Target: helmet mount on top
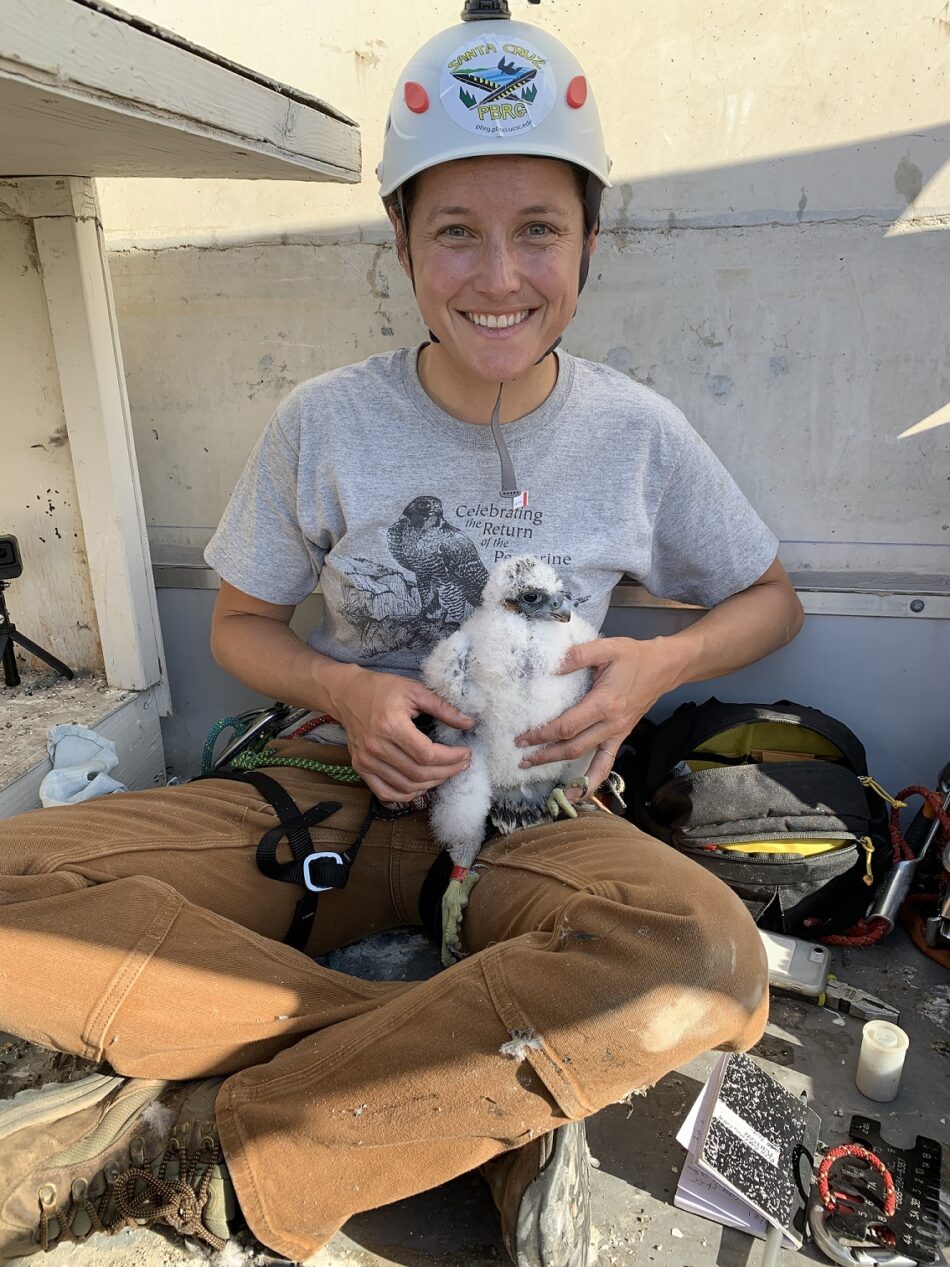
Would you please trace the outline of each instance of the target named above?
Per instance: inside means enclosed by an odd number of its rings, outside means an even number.
[[[465,5],[461,15],[462,21],[474,21],[495,18],[510,18],[508,0],[465,0]],[[538,4],[541,0],[528,0],[528,3]]]

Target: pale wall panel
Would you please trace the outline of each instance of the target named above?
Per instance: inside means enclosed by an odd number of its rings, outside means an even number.
[[[0,442],[0,533],[13,533],[18,539],[24,559],[24,575],[9,586],[7,600],[12,620],[24,634],[47,648],[73,669],[101,670],[102,662],[71,459],[41,277],[39,273],[32,225],[24,221],[0,221]]]
[[[720,217],[811,218],[863,211],[918,221],[950,211],[950,58],[950,17],[942,1],[779,0],[768,5],[719,0],[545,0],[538,8],[512,0],[513,15],[554,32],[578,54],[598,98],[617,188],[608,197],[608,218]],[[413,7],[381,0],[342,5],[320,0],[128,0],[132,11],[333,103],[360,123],[363,140],[363,181],[356,187],[277,186],[263,182],[103,182],[105,222],[118,238],[148,241],[266,240],[273,235],[380,233],[384,228],[374,177],[390,95],[401,68],[422,41],[458,21],[462,0],[435,0]]]
[[[947,235],[932,233],[883,238],[880,230],[854,224],[743,229],[605,232],[594,255],[590,282],[564,344],[572,352],[608,363],[677,402],[783,541],[782,556],[792,569],[935,572],[950,570],[950,520],[946,511],[950,456],[950,429],[942,427],[900,440],[900,432],[950,399],[950,335],[944,317],[949,282]],[[156,551],[164,544],[204,545],[269,414],[295,383],[328,369],[425,336],[407,284],[390,249],[351,244],[112,253],[111,262],[150,537]],[[386,450],[360,458],[386,465]]]
[[[945,297],[950,291],[950,18],[929,0],[858,7],[849,0],[783,0],[771,6],[675,0],[660,9],[637,0],[548,0],[536,9],[512,0],[516,16],[548,28],[576,49],[597,93],[615,169],[592,277],[565,346],[653,385],[683,407],[784,541],[783,556],[796,569],[950,571],[950,529],[945,507],[950,468],[950,426],[901,440],[898,433],[950,402],[950,344]],[[347,7],[293,0],[134,1],[136,11],[334,102],[361,122],[364,140],[364,180],[352,188],[209,182],[104,182],[103,202],[152,541],[201,545],[216,521],[245,457],[280,396],[310,375],[423,336],[409,290],[388,245],[373,174],[389,95],[402,64],[423,39],[458,20],[460,0],[435,0],[422,14],[379,2]]]

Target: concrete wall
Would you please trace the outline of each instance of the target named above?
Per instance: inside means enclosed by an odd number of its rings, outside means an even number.
[[[544,24],[577,50],[598,96],[615,168],[591,279],[566,345],[656,387],[683,407],[782,538],[782,557],[793,570],[934,573],[950,570],[948,427],[900,438],[900,433],[950,401],[950,167],[950,4],[782,0],[768,7],[694,0],[545,0],[538,9],[510,0],[517,16]],[[365,178],[360,186],[237,182],[100,182],[150,536],[158,559],[207,541],[250,448],[277,402],[301,378],[424,336],[378,204],[374,174],[389,93],[404,62],[422,39],[457,19],[462,0],[433,0],[412,12],[406,4],[299,0],[130,0],[132,9],[236,60],[323,97],[361,122]],[[931,778],[945,757],[945,718],[950,699],[933,669],[950,656],[950,622],[814,615],[800,640],[770,661],[693,693],[768,699],[786,694],[837,712],[863,735],[880,778],[895,783]],[[165,727],[170,760],[182,771],[194,768],[207,724],[250,699],[210,665],[205,648],[212,593],[167,588],[159,593],[176,714]],[[642,636],[672,628],[683,618],[669,612],[617,611],[610,629]]]
[[[817,707],[849,724],[865,745],[871,772],[892,791],[921,781],[930,786],[947,756],[946,697],[939,698],[932,666],[946,662],[950,643],[947,620],[811,615],[796,641],[767,659],[729,676],[684,687],[662,699],[650,715],[659,720],[685,699],[701,701],[715,694],[719,699],[768,703],[784,698]],[[175,706],[174,715],[163,720],[164,749],[169,768],[182,779],[200,772],[203,743],[215,721],[272,702],[231,679],[211,660],[207,637],[216,590],[164,588],[158,592],[170,683]],[[646,638],[674,633],[696,617],[693,613],[663,610],[613,608],[603,628],[606,635]],[[292,627],[304,637],[319,617],[321,598],[315,594],[299,607]],[[228,731],[217,744],[219,754],[232,735]]]
[[[512,0],[516,15],[544,24],[577,49],[597,93],[615,167],[591,283],[565,344],[657,387],[685,409],[783,540],[782,557],[791,568],[934,573],[950,568],[947,427],[900,439],[901,432],[950,401],[950,235],[950,57],[950,5],[933,0],[863,5],[836,0],[788,0],[765,7],[675,0],[659,9],[641,0],[546,0],[538,10]],[[240,182],[102,181],[100,188],[152,544],[204,544],[254,440],[278,400],[297,380],[423,336],[407,284],[393,258],[373,176],[389,94],[404,61],[423,38],[457,19],[460,0],[409,6],[358,0],[349,6],[298,0],[131,0],[134,10],[230,57],[325,98],[357,119],[363,128],[364,180],[360,186]]]

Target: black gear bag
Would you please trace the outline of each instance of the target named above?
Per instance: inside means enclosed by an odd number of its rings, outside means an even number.
[[[845,930],[864,914],[891,861],[885,792],[869,777],[864,746],[845,724],[817,710],[784,700],[768,706],[710,700],[702,704],[685,703],[662,723],[641,722],[619,751],[616,767],[627,782],[628,817],[644,831],[665,841],[713,872],[737,893],[761,928],[815,938]]]

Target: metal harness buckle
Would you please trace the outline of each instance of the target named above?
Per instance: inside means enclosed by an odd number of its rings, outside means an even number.
[[[347,866],[341,853],[333,851],[322,851],[309,854],[303,861],[303,879],[305,887],[312,892],[319,893],[341,886],[331,885],[318,885],[313,882],[311,876],[311,867],[313,863],[323,859],[333,859],[341,866]]]

